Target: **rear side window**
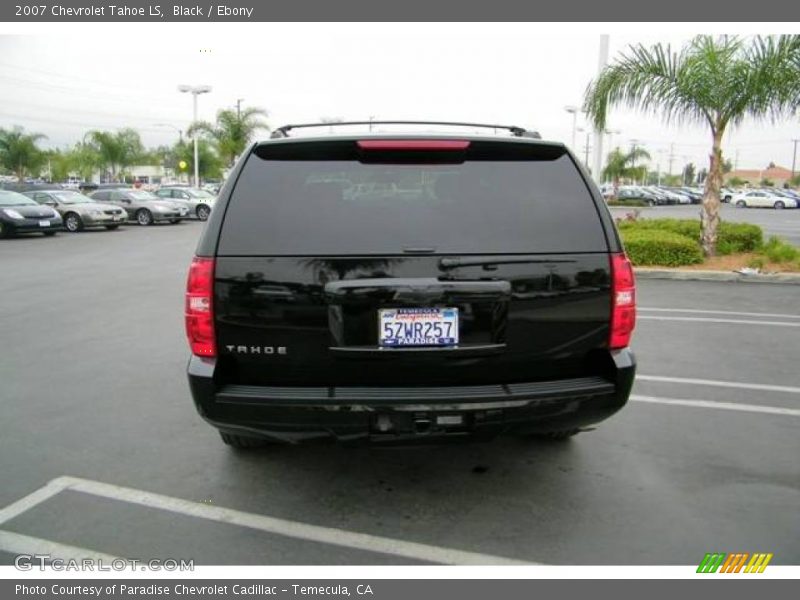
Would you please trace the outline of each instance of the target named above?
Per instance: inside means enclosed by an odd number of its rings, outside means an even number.
[[[537,152],[536,146],[504,143],[475,143],[459,156],[439,160],[433,152],[408,156],[392,155],[387,161],[354,151],[355,142],[326,143],[324,149],[310,142],[256,149],[245,164],[231,196],[222,227],[218,249],[219,255],[346,255],[399,254],[405,250],[424,248],[442,254],[514,253],[598,252],[607,250],[606,238],[593,199],[574,163],[562,149],[548,146]]]

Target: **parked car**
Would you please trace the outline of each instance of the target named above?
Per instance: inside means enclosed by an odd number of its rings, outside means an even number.
[[[692,200],[690,196],[680,191],[664,187],[658,187],[658,189],[666,195],[670,203],[674,204],[678,204],[685,205],[692,204]]]
[[[645,193],[641,190],[637,188],[627,187],[620,187],[616,198],[618,202],[643,202],[651,206],[656,206],[658,203],[658,198],[651,194]]]
[[[155,192],[157,196],[171,201],[187,208],[189,216],[197,218],[202,221],[207,220],[210,214],[216,200],[216,196],[204,189],[180,186],[164,186]]]
[[[41,232],[46,236],[53,236],[62,226],[62,219],[58,212],[52,208],[40,205],[32,199],[20,193],[6,190],[0,190],[0,238],[11,237],[19,233]]]
[[[791,208],[795,208],[799,205],[796,200],[778,195],[772,191],[758,190],[752,191],[737,195],[733,199],[733,203],[737,208],[754,207],[762,207],[778,209]]]
[[[635,320],[634,276],[604,201],[575,156],[563,145],[524,136],[518,128],[509,136],[469,134],[359,134],[293,138],[285,126],[282,139],[259,142],[242,155],[202,234],[187,279],[185,328],[192,354],[188,367],[189,386],[199,414],[220,431],[224,443],[244,449],[272,441],[287,442],[332,438],[378,442],[423,442],[512,432],[565,438],[612,415],[626,404],[634,378],[635,360],[628,347]],[[347,194],[356,184],[376,184],[374,193]],[[402,197],[387,195],[385,184],[390,184]]]
[[[698,204],[702,203],[703,194],[698,192],[694,189],[686,187],[678,188],[675,190],[687,196],[690,199],[692,204]]]
[[[727,203],[731,202],[736,193],[733,189],[725,187],[720,188],[720,198],[722,202]]]
[[[95,201],[80,193],[75,191],[56,189],[24,192],[26,196],[30,197],[38,203],[53,208],[61,215],[65,229],[70,232],[78,232],[91,227],[104,227],[110,230],[116,229],[127,220],[127,213],[120,207]]]
[[[166,221],[174,224],[188,217],[188,209],[167,200],[162,199],[150,192],[131,189],[111,189],[94,191],[90,196],[93,200],[110,203],[125,210],[129,218],[144,226]]]

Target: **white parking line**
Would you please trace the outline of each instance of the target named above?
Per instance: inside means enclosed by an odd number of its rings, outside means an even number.
[[[49,482],[44,486],[36,490],[30,494],[5,507],[0,510],[0,525],[31,509],[59,493],[65,488],[66,483],[60,478]]]
[[[631,401],[647,403],[689,407],[694,408],[700,408],[768,414],[788,416],[800,417],[800,410],[780,407],[710,401],[689,399],[683,399],[665,398],[633,394],[629,397]]]
[[[749,320],[725,319],[719,318],[667,317],[657,316],[637,315],[637,320],[675,321],[692,322],[724,323],[735,324],[760,325],[788,327],[800,327],[800,322],[755,321]]]
[[[800,314],[787,314],[771,313],[749,312],[725,311],[718,310],[696,309],[662,308],[648,307],[637,307],[638,311],[653,312],[679,313],[714,314],[725,315],[746,316],[772,318],[779,318],[800,319]]]
[[[744,389],[800,394],[800,387],[738,382],[701,379],[670,377],[664,376],[642,375],[637,374],[635,379],[639,380],[670,383],[719,387],[739,389]]]
[[[80,564],[84,559],[102,560],[107,565],[119,560],[127,562],[119,557],[87,549],[7,531],[0,531],[0,550],[14,554],[39,555],[46,555],[50,557],[68,561],[75,560]]]
[[[353,532],[336,528],[318,526],[226,508],[208,505],[150,492],[79,478],[64,476],[53,480],[45,486],[6,508],[3,512],[12,518],[33,507],[62,490],[69,490],[171,512],[298,539],[370,552],[388,554],[410,559],[442,564],[463,565],[508,565],[539,564],[491,555],[470,552]]]

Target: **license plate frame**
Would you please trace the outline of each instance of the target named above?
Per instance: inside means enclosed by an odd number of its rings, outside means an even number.
[[[386,348],[438,347],[442,348],[458,346],[459,340],[459,312],[457,307],[421,307],[419,308],[383,308],[378,310],[378,347]]]

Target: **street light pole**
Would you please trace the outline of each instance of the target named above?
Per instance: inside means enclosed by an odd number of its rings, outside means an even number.
[[[798,143],[800,143],[800,139],[793,139],[793,156],[791,173],[793,179],[796,171],[796,167],[797,151]]]
[[[191,93],[193,97],[193,124],[197,122],[197,116],[198,96],[204,93],[208,93],[212,90],[211,86],[203,85],[196,86],[180,85],[177,90],[182,93]],[[198,138],[196,132],[193,136],[193,152],[194,174],[194,186],[199,188],[199,165]]]
[[[603,165],[603,131],[599,128],[595,128],[594,137],[595,142],[594,146],[593,167],[592,171],[595,181],[600,182]],[[610,35],[606,34],[601,34],[598,55],[598,75],[603,71],[607,64],[608,60]]]
[[[566,112],[572,114],[573,118],[572,126],[571,141],[571,149],[575,152],[576,141],[577,119],[578,107],[569,105],[571,106],[565,106],[564,109]]]

